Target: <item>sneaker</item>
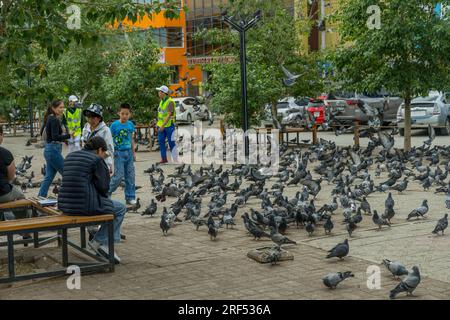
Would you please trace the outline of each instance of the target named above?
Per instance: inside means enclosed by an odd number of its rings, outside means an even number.
[[[87,229],[89,237],[89,241],[93,241],[94,238],[96,233],[98,230],[99,229],[95,226],[89,226],[91,227],[87,227]]]
[[[159,164],[167,164],[168,162],[168,160],[166,159],[164,159],[160,161]]]
[[[136,205],[137,201],[136,203],[136,200],[132,199],[134,200],[127,200],[126,203],[128,205]]]
[[[100,243],[94,240],[90,240],[88,243],[89,247],[98,255],[101,256],[101,254],[99,250],[99,248],[101,245]]]
[[[109,259],[109,250],[107,246],[103,245],[101,245],[98,249],[101,255],[107,259]],[[114,256],[115,264],[120,264],[121,260],[118,255],[114,252]]]

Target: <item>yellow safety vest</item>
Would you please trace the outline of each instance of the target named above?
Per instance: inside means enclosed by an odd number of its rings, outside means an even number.
[[[174,110],[171,118],[167,123],[165,127],[167,128],[171,126],[173,122],[174,123],[175,123],[176,115],[175,103],[172,98],[168,97],[165,101],[161,101],[159,105],[158,112],[158,119],[157,126],[160,127],[164,124],[164,122],[167,117],[168,113],[168,109],[167,108],[168,106],[172,101]]]
[[[74,136],[77,137],[77,136],[81,136],[82,131],[81,124],[81,118],[82,112],[81,114],[81,109],[77,108],[76,107],[76,111],[73,113],[68,112],[68,110],[65,111],[65,115],[67,123],[68,128],[70,132],[74,132]]]

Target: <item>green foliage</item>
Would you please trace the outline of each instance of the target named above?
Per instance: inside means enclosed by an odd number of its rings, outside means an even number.
[[[0,10],[0,71],[4,72],[7,67],[25,61],[32,61],[33,55],[31,44],[38,44],[49,58],[56,60],[74,41],[78,44],[89,45],[98,41],[99,37],[96,32],[98,25],[113,24],[117,21],[122,21],[127,18],[134,22],[139,18],[165,9],[165,17],[174,18],[178,17],[180,9],[178,0],[168,0],[162,3],[158,1],[145,5],[138,5],[135,0],[103,0],[89,1],[57,0],[23,0],[19,1],[13,0],[2,0]],[[74,4],[80,8],[81,25],[79,29],[69,28],[68,24],[74,16],[74,12],[67,9]],[[25,76],[24,71],[19,71],[21,77]]]
[[[389,91],[402,93],[406,103],[406,118],[405,149],[410,150],[410,135],[408,127],[410,120],[409,106],[411,98],[421,95],[426,95],[429,90],[448,90],[450,86],[450,20],[448,11],[446,19],[440,19],[434,14],[433,9],[439,2],[449,6],[449,1],[443,0],[418,0],[414,1],[394,0],[387,1],[377,0],[341,0],[340,9],[336,17],[340,24],[340,34],[345,45],[338,50],[335,57],[335,63],[341,79],[345,79],[347,86],[359,91],[373,91],[384,87]],[[370,5],[378,5],[381,9],[381,29],[369,29],[366,24],[369,16],[366,12]]]
[[[264,106],[268,103],[275,105],[279,99],[292,94],[299,96],[315,95],[321,91],[320,72],[313,56],[301,56],[301,35],[308,32],[309,21],[296,21],[294,15],[286,9],[280,1],[258,0],[235,0],[230,2],[227,15],[232,16],[239,20],[244,17],[252,17],[258,8],[262,10],[262,20],[253,28],[247,32],[247,65],[248,87],[248,105],[251,124],[258,124],[264,111]],[[215,44],[223,44],[222,53],[232,54],[236,57],[235,62],[230,64],[213,63],[206,68],[212,73],[208,90],[212,92],[211,106],[213,110],[224,113],[227,123],[240,127],[242,122],[241,91],[241,80],[239,58],[239,37],[237,33],[229,31],[221,33],[214,30],[210,32],[202,32],[198,35]],[[285,66],[292,72],[301,75],[294,87],[290,88],[285,87],[282,82],[284,75],[281,69],[281,65]]]
[[[111,64],[109,74],[103,78],[102,92],[105,98],[106,105],[110,106],[117,110],[120,103],[127,102],[131,104],[133,109],[134,119],[142,123],[148,123],[156,116],[159,99],[157,93],[156,88],[168,83],[170,72],[168,68],[157,63],[160,55],[160,50],[152,40],[151,35],[144,37],[129,37],[129,41],[123,44],[122,50],[111,56]]]

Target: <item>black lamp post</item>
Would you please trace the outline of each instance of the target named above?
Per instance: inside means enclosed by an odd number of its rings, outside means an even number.
[[[247,134],[249,127],[248,113],[247,94],[247,79],[246,56],[246,32],[254,26],[261,18],[261,10],[258,10],[254,15],[252,19],[248,21],[244,19],[242,19],[238,22],[235,21],[233,16],[229,17],[226,11],[222,13],[222,20],[224,21],[240,34],[240,54],[241,76],[242,101],[243,123],[243,128],[245,136],[244,142],[245,148],[245,156],[247,160],[249,156],[249,139]]]

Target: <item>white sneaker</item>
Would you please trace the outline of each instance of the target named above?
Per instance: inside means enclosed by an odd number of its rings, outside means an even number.
[[[126,201],[127,205],[136,205],[137,201],[136,203],[136,200],[128,200]]]
[[[99,253],[99,248],[101,245],[100,243],[94,240],[88,242],[89,247],[98,255],[101,255],[100,251]]]
[[[109,250],[107,246],[103,245],[102,245],[100,246],[99,246],[98,250],[102,256],[108,259],[109,259]],[[114,256],[115,264],[120,264],[121,260],[118,255],[114,252]]]

